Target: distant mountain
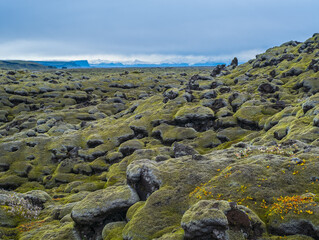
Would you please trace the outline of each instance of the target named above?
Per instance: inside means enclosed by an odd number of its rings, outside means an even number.
[[[125,64],[118,62],[112,62],[110,63],[102,62],[100,63],[93,64],[91,63],[90,65],[91,67],[96,68],[115,68],[140,67],[190,67],[195,66],[193,67],[206,66],[216,66],[224,63],[209,62],[203,63],[190,64],[188,63],[170,63],[152,64],[140,62],[138,62],[131,64]]]
[[[87,60],[78,60],[74,61],[36,61],[36,63],[42,64],[42,65],[50,67],[61,68],[89,68],[91,67]]]
[[[0,60],[0,69],[16,70],[20,69],[39,70],[43,70],[52,68],[53,67],[47,66],[45,66],[39,63],[31,61],[12,60]]]
[[[35,70],[56,69],[61,69],[68,68],[66,69],[79,68],[128,68],[133,67],[131,68],[142,67],[193,67],[210,66],[214,66],[219,65],[224,63],[209,62],[203,63],[197,63],[193,64],[185,63],[168,63],[154,64],[142,62],[137,60],[131,63],[112,62],[108,62],[90,63],[86,60],[64,61],[29,61],[12,60],[8,61],[0,61],[0,68],[5,69],[24,69]]]

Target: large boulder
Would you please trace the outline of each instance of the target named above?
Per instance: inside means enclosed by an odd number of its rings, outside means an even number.
[[[196,138],[196,136],[197,132],[192,128],[177,127],[163,123],[152,130],[152,136],[156,138],[158,138],[165,144],[171,144],[176,141],[181,141],[187,139],[192,139]]]
[[[45,191],[39,190],[34,190],[27,192],[23,194],[23,198],[24,198],[30,201],[32,204],[37,205],[43,207],[43,204],[49,201],[51,201],[51,196],[47,193]]]
[[[302,108],[304,112],[305,113],[306,113],[310,110],[317,106],[319,103],[319,94],[315,94],[317,95],[314,95],[309,98],[302,104]]]
[[[157,167],[157,163],[153,161],[146,159],[143,159],[135,161],[128,166],[126,171],[127,179],[128,184],[134,188],[137,192],[141,200],[145,200],[155,191],[159,189],[162,182],[160,178],[160,173]]]
[[[212,90],[208,90],[204,92],[201,96],[201,98],[208,99],[216,98],[217,96],[217,95],[216,91]]]
[[[251,100],[246,102],[237,110],[237,111],[234,115],[236,118],[240,127],[247,129],[252,130],[261,130],[264,126],[263,120],[270,116],[275,114],[278,111],[271,107],[271,105],[258,101]]]
[[[248,96],[245,94],[240,93],[236,92],[232,94],[228,99],[233,109],[233,111],[237,111],[238,108],[244,103],[248,100]]]
[[[303,91],[308,92],[312,94],[314,94],[318,92],[319,90],[319,83],[318,78],[305,78],[301,80],[300,83],[297,83],[294,88],[297,89],[302,87],[303,89]]]
[[[266,231],[264,223],[260,220],[258,216],[249,209],[245,207],[232,202],[212,200],[202,200],[198,202],[185,212],[181,221],[182,228],[184,229],[185,233],[184,239],[200,240],[203,239],[227,240],[244,239],[255,239],[260,236]]]
[[[26,180],[27,179],[14,175],[10,175],[8,176],[4,176],[0,178],[0,188],[7,189],[5,190],[10,190],[15,189],[23,184]]]
[[[215,111],[215,112],[222,108],[227,106],[228,105],[225,99],[221,98],[216,99],[203,101],[203,106],[208,107]]]
[[[178,89],[174,88],[173,88],[171,89],[170,89],[164,92],[163,95],[164,97],[171,100],[176,98],[177,96],[178,98],[179,92],[178,94]]]
[[[117,215],[125,215],[128,208],[139,200],[139,198],[135,190],[125,184],[124,186],[115,186],[109,187],[105,189],[99,190],[88,194],[86,198],[76,204],[72,210],[71,215],[72,218],[76,223],[85,225],[86,224],[91,225],[98,224],[109,218],[110,219]]]
[[[179,109],[179,111],[175,114],[174,119],[178,122],[182,122],[184,123],[193,120],[197,120],[201,121],[202,120],[213,119],[214,117],[214,112],[210,109],[206,107],[197,106],[193,107],[187,106],[182,107],[184,108]]]
[[[199,154],[196,150],[191,147],[190,146],[178,143],[174,143],[173,148],[174,153],[175,157],[179,157],[186,156],[191,155],[189,156],[195,157],[195,155]]]
[[[129,140],[123,143],[119,146],[119,151],[125,156],[130,155],[135,151],[144,147],[144,144],[140,141],[136,139],[131,139],[133,140]]]
[[[213,121],[215,117],[214,114],[213,110],[207,107],[199,106],[190,106],[186,105],[184,106],[178,110],[174,117],[176,124],[180,126],[191,127],[198,131],[204,131],[208,129],[213,125]]]
[[[270,83],[264,83],[260,85],[259,84],[258,91],[261,91],[259,92],[267,94],[269,93],[273,93],[277,91],[278,91],[279,87],[278,89],[278,86],[275,85]]]

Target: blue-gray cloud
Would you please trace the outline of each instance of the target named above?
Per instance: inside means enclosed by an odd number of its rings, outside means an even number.
[[[114,1],[96,0],[79,0],[75,1],[67,0],[2,0],[0,4],[0,58],[4,58],[3,53],[10,55],[4,48],[10,46],[12,56],[44,56],[105,55],[111,54],[126,55],[143,54],[212,56],[227,55],[258,49],[265,49],[289,40],[304,40],[312,35],[318,28],[319,16],[317,12],[319,5],[318,0],[257,0],[230,0],[226,1],[200,0],[195,1],[189,0],[118,0]]]

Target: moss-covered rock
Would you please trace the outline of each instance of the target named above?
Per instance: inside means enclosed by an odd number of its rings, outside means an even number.
[[[17,237],[18,232],[16,228],[10,228],[4,227],[0,227],[0,237],[5,240],[9,240],[14,239]]]
[[[129,221],[130,221],[136,212],[136,211],[143,206],[144,206],[145,202],[146,201],[140,201],[136,203],[129,208],[126,215],[126,220]]]
[[[235,113],[234,117],[236,117],[239,123],[242,127],[254,130],[262,129],[263,126],[260,123],[260,122],[264,116],[263,111],[263,107],[259,105],[260,106],[256,105],[259,103],[252,102],[248,102],[241,106],[241,108]]]
[[[26,232],[22,232],[19,237],[19,239],[26,240],[40,240],[45,238],[52,239],[65,239],[76,240],[80,240],[81,238],[74,230],[74,223],[66,223],[60,224],[59,221],[54,221],[47,224],[40,224],[42,223],[34,224],[38,227],[34,228],[30,229],[32,230]]]
[[[261,221],[257,215],[247,208],[243,206],[237,206],[236,203],[230,203],[226,201],[202,200],[197,203],[184,213],[181,224],[185,232],[184,239],[197,239],[211,237],[217,239],[248,239],[252,238],[255,239],[261,236],[266,231],[265,224]]]
[[[131,220],[128,222],[123,230],[123,239],[131,239],[129,238],[137,239],[154,239],[159,237],[166,233],[169,233],[180,224],[181,212],[183,208],[184,203],[184,199],[180,201],[181,200],[175,193],[173,189],[166,188],[155,192],[148,198],[144,206],[136,210]]]
[[[153,161],[146,159],[140,159],[142,160],[137,160],[132,163],[127,167],[127,171],[126,172],[128,184],[134,188],[138,194],[141,200],[146,200],[154,191],[158,190],[162,182],[160,178],[160,174],[158,169],[156,165],[157,165],[157,163]]]
[[[122,235],[122,231],[126,224],[125,220],[120,222],[113,222],[108,224],[103,228],[102,235],[103,240],[121,240],[123,239]]]
[[[169,125],[164,123],[152,129],[152,136],[160,138],[161,141],[165,144],[170,144],[176,141],[181,141],[185,139],[192,139],[196,138],[197,134],[197,132],[192,128],[188,128],[178,127],[171,125]]]
[[[175,114],[174,119],[178,122],[186,123],[193,120],[197,120],[200,121],[212,119],[214,118],[214,112],[210,109],[206,107],[202,107],[194,106],[196,107],[188,106],[187,105],[182,108]]]
[[[4,176],[0,178],[0,187],[4,189],[15,189],[23,184],[26,180],[25,178],[22,178],[18,176],[14,175],[7,175],[9,176]]]
[[[99,223],[107,218],[112,218],[114,213],[122,215],[128,208],[139,200],[139,198],[135,191],[128,186],[119,186],[117,187],[109,187],[105,189],[96,191],[91,193],[84,199],[80,202],[75,205],[72,211],[71,215],[75,222],[79,224],[86,224],[93,225]]]
[[[1,206],[0,209],[0,227],[2,227],[13,228],[17,226],[19,222],[18,218],[12,214],[11,214],[7,211],[10,209],[5,209],[7,208]]]
[[[125,156],[131,155],[133,152],[139,149],[142,149],[144,146],[142,142],[136,139],[132,139],[132,140],[127,141],[123,143],[119,146],[119,151]]]

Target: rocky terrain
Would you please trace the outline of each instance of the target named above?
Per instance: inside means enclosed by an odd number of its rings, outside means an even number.
[[[226,240],[319,239],[319,34],[315,34],[305,42],[291,41],[270,49],[244,64],[239,65],[236,57],[229,66],[220,65],[216,67],[198,68],[93,69],[47,70],[33,72],[26,70],[0,71],[0,239],[40,240],[45,239],[70,239],[137,240],[141,239],[174,240],[184,239],[205,240],[211,239]]]

